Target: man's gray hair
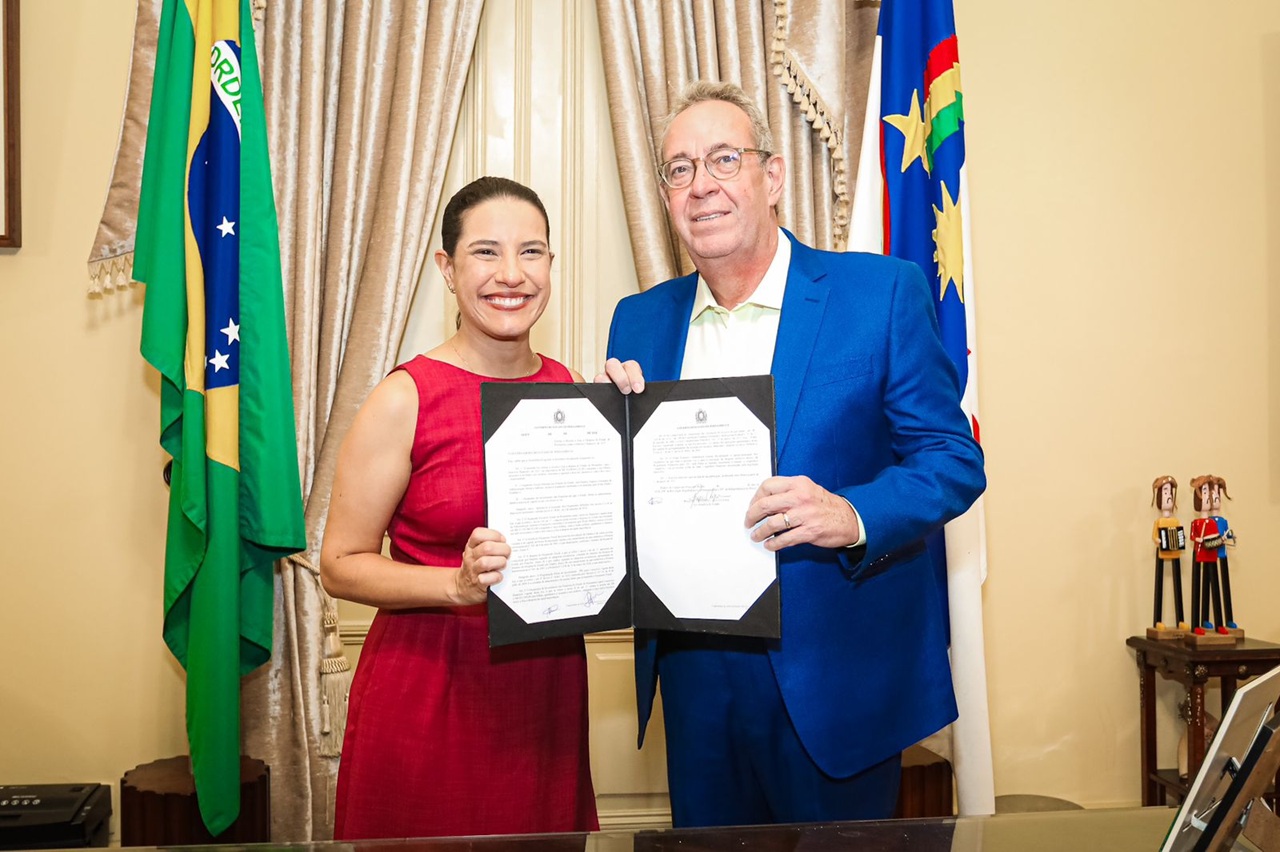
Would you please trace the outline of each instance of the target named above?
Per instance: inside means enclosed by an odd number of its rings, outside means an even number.
[[[744,111],[750,120],[753,138],[752,147],[773,153],[773,138],[765,117],[757,105],[740,87],[733,83],[698,80],[687,84],[676,98],[668,115],[661,119],[658,126],[660,144],[658,154],[661,159],[671,124],[678,115],[693,105],[708,101],[722,101],[738,107]]]

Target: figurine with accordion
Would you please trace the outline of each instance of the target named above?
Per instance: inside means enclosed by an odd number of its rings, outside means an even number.
[[[1181,571],[1181,556],[1186,547],[1186,531],[1174,513],[1177,506],[1177,480],[1172,476],[1158,476],[1152,483],[1153,505],[1159,508],[1160,515],[1154,523],[1152,537],[1156,548],[1155,565],[1154,604],[1152,626],[1147,631],[1148,638],[1159,639],[1181,639],[1189,632],[1190,626],[1185,619]],[[1166,566],[1171,574],[1174,602],[1175,626],[1169,626],[1163,621],[1164,579]]]

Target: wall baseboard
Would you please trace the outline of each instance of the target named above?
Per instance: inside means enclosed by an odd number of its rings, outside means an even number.
[[[597,792],[596,799],[601,830],[631,831],[665,829],[671,828],[671,810],[668,795],[664,792]]]

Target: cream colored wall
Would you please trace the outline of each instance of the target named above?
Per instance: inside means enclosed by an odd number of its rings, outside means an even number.
[[[1280,642],[1280,576],[1270,563],[1271,539],[1280,529],[1280,264],[1280,6],[1268,0],[1037,4],[1000,0],[957,0],[972,198],[984,445],[987,451],[990,573],[984,596],[997,793],[1044,793],[1094,805],[1135,802],[1139,794],[1136,668],[1124,641],[1150,619],[1152,574],[1150,483],[1158,474],[1226,476],[1233,498],[1224,512],[1241,537],[1232,561],[1237,621],[1254,637]],[[1165,730],[1171,732],[1176,688],[1160,690]],[[1162,765],[1173,765],[1173,733],[1161,741]],[[1184,520],[1193,515],[1188,488],[1179,505]]]
[[[4,646],[0,684],[0,784],[94,782],[117,784],[123,772],[141,763],[185,752],[183,678],[160,639],[163,538],[167,496],[161,477],[164,456],[158,445],[158,382],[138,356],[141,312],[140,291],[102,300],[88,300],[85,258],[101,212],[121,115],[135,4],[129,0],[60,0],[22,4],[21,53],[23,248],[0,251],[0,363],[4,400],[0,426],[0,631]]]
[[[1119,4],[1090,0],[1068,7],[993,0],[957,0],[973,194],[984,439],[991,482],[988,505],[991,574],[985,593],[997,793],[1042,792],[1093,805],[1137,802],[1137,677],[1123,638],[1144,626],[1150,609],[1149,482],[1157,474],[1221,473],[1232,485],[1228,516],[1242,536],[1234,561],[1238,618],[1252,636],[1280,641],[1280,580],[1265,563],[1268,535],[1280,522],[1280,331],[1277,228],[1280,140],[1280,6],[1260,0],[1206,6],[1184,0]],[[128,0],[59,0],[22,5],[24,248],[0,254],[0,351],[6,402],[0,422],[0,633],[6,646],[0,690],[0,782],[115,781],[131,766],[184,751],[182,678],[159,639],[164,492],[159,477],[156,380],[137,354],[141,309],[138,292],[96,301],[85,298],[84,261],[105,191],[123,95],[134,4]],[[1175,691],[1160,692],[1169,731]]]

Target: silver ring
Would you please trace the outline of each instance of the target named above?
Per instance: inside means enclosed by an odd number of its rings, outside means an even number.
[[[784,528],[789,530],[793,526],[789,520],[787,513],[783,512],[782,517],[784,524]]]

